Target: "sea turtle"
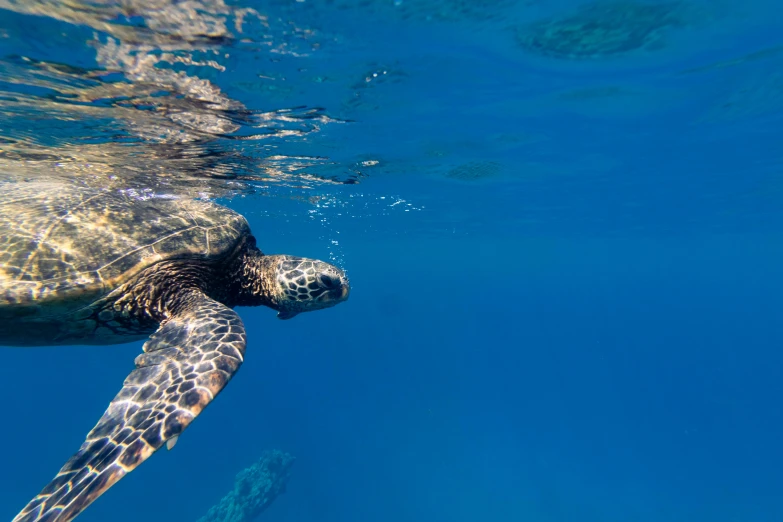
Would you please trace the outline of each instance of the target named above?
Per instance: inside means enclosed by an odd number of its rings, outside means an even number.
[[[246,337],[243,323],[232,307],[265,305],[278,311],[278,317],[286,320],[301,312],[329,307],[348,299],[349,284],[343,270],[324,262],[285,255],[265,255],[258,249],[244,216],[212,202],[170,197],[142,197],[131,191],[101,190],[49,182],[32,181],[0,184],[0,345],[24,346],[122,343],[149,337],[122,387],[83,444],[48,485],[15,517],[14,522],[65,522],[73,519],[101,494],[166,443],[170,448],[178,436],[226,385],[244,360]]]

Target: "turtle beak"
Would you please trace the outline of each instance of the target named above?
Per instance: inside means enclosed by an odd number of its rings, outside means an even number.
[[[348,298],[350,292],[350,288],[347,283],[346,283],[341,286],[341,288],[334,291],[330,293],[331,300],[337,301],[338,302],[343,301]]]
[[[340,301],[344,301],[349,297],[350,293],[350,284],[346,276],[343,274],[340,279],[340,287],[338,292],[335,292],[335,300]]]
[[[297,314],[296,312],[284,311],[282,310],[277,312],[277,318],[283,320],[287,320],[292,318],[296,316]]]
[[[342,279],[339,287],[334,288],[323,294],[318,299],[318,301],[336,304],[346,300],[350,293],[350,286],[346,280]]]

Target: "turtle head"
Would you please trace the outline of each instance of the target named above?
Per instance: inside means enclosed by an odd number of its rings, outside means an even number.
[[[350,292],[349,282],[344,272],[336,266],[319,260],[283,255],[266,255],[267,275],[271,283],[269,292],[270,306],[278,311],[278,319],[289,319],[302,312],[328,308],[346,300]]]

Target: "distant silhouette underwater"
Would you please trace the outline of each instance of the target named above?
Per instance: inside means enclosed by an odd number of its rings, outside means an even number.
[[[257,462],[236,475],[234,488],[229,492],[202,517],[196,522],[252,522],[262,512],[269,507],[276,498],[285,491],[286,487],[295,458],[284,452],[277,450],[269,450],[263,454]]]

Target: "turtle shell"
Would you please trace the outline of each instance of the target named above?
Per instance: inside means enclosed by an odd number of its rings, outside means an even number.
[[[184,259],[218,260],[233,253],[249,234],[249,227],[244,217],[227,208],[210,202],[170,197],[141,196],[134,191],[109,191],[50,182],[21,182],[0,184],[0,315],[57,315],[70,313],[91,304],[124,283],[149,266],[165,260]]]

